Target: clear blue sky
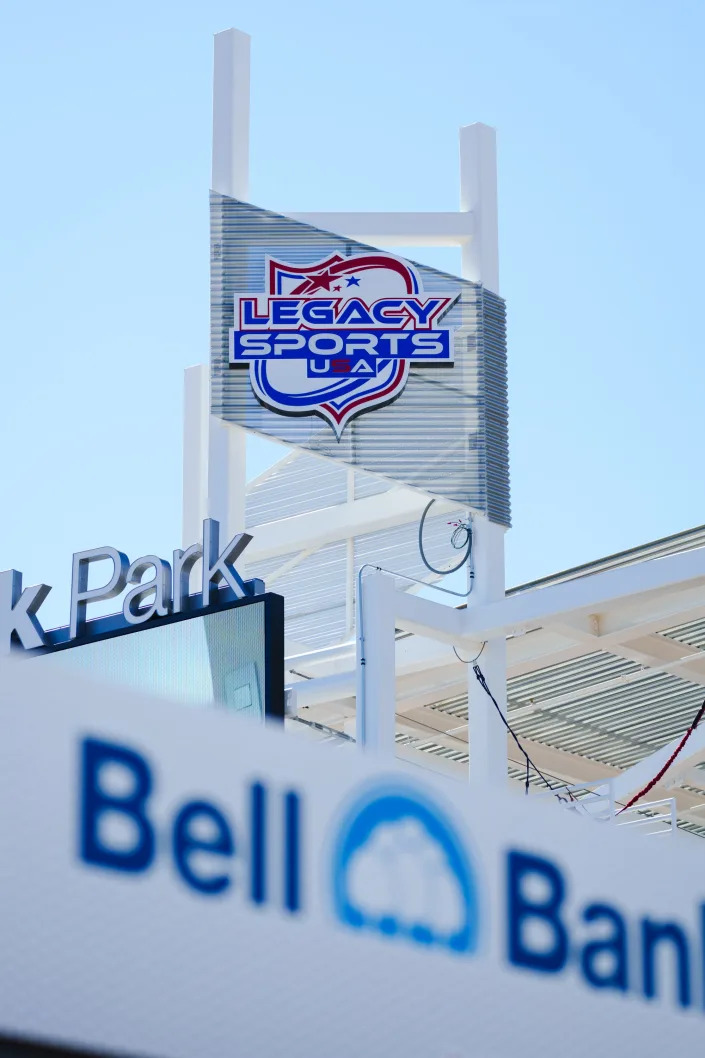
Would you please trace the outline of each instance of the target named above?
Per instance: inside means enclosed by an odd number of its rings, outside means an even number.
[[[559,0],[437,0],[432,4],[358,0],[355,4],[134,0],[112,5],[5,0],[0,13],[0,209],[0,338],[2,373],[0,564],[56,586],[41,612],[50,623],[65,623],[71,552],[111,542],[131,555],[170,552],[181,536],[181,406],[183,367],[208,359],[208,246],[212,33],[233,25],[253,34],[252,200],[274,209],[457,209],[457,127],[478,119],[498,127],[501,291],[508,301],[514,527],[508,537],[508,582],[516,583],[705,522],[702,482],[704,368],[700,325],[705,231],[703,126],[705,5],[701,0],[599,0],[588,5]],[[447,256],[426,254],[429,263],[447,265]]]

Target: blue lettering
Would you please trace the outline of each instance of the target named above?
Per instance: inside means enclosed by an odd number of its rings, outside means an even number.
[[[384,326],[388,326],[396,324],[401,326],[403,320],[409,318],[407,314],[404,310],[404,299],[380,299],[371,306],[372,315],[375,321],[380,323]]]
[[[205,876],[197,872],[191,861],[191,856],[195,853],[207,853],[217,856],[229,857],[233,855],[234,847],[232,832],[225,817],[212,803],[205,801],[191,801],[182,806],[175,819],[173,830],[173,852],[175,865],[182,879],[191,887],[203,894],[214,895],[221,893],[230,886],[230,875],[222,874]],[[196,836],[193,828],[200,822],[215,828],[215,833],[209,838]]]
[[[301,887],[300,872],[300,798],[295,792],[289,792],[285,795],[284,804],[284,904],[286,909],[291,912],[298,912],[301,907],[300,891]]]
[[[512,964],[541,972],[554,973],[564,969],[568,956],[568,936],[559,914],[565,895],[565,883],[562,875],[556,866],[547,860],[537,856],[511,851],[508,856],[507,910],[508,914],[508,958]],[[539,899],[530,899],[526,887],[533,882],[547,888],[547,894]],[[527,934],[527,926],[542,930],[542,942],[532,944]]]
[[[415,317],[420,326],[425,326],[433,315],[443,303],[443,299],[436,298],[432,298],[423,303],[418,299],[409,299],[407,302],[408,307]]]
[[[657,945],[664,941],[672,943],[678,969],[678,981],[677,994],[680,1005],[684,1007],[690,1006],[690,975],[688,942],[684,932],[679,926],[672,922],[660,923],[644,918],[641,923],[642,931],[642,947],[643,991],[646,998],[651,999],[657,995],[658,990],[656,981],[655,956]]]
[[[367,326],[371,326],[373,322],[367,309],[363,302],[359,299],[355,298],[351,298],[343,307],[337,320],[338,326],[348,326],[352,324],[361,324]]]
[[[583,910],[582,917],[585,922],[606,922],[611,928],[609,936],[591,941],[585,945],[581,953],[581,969],[586,981],[595,988],[610,988],[624,991],[628,990],[628,944],[626,923],[621,914],[614,908],[605,904],[597,903],[590,905]]]
[[[302,320],[314,326],[331,326],[334,322],[334,299],[304,299],[301,312]]]
[[[250,866],[251,880],[251,897],[254,903],[261,904],[266,900],[266,817],[267,795],[266,787],[261,783],[257,782],[252,785],[251,790],[251,862]]]
[[[146,815],[146,803],[152,789],[152,775],[146,760],[135,751],[120,745],[87,737],[82,743],[82,764],[80,818],[80,856],[87,863],[107,869],[136,873],[146,870],[152,863],[155,851],[154,831]],[[130,848],[116,847],[107,842],[104,825],[111,816],[128,820],[135,832],[135,839]],[[107,792],[104,787],[105,775],[102,770],[111,764],[128,773],[132,784],[127,793],[118,794]]]
[[[244,327],[267,324],[269,320],[268,314],[261,316],[257,314],[257,302],[256,298],[243,298],[241,301],[241,320]]]
[[[283,299],[273,301],[271,305],[272,323],[275,326],[297,325],[299,321],[299,313],[300,299]]]

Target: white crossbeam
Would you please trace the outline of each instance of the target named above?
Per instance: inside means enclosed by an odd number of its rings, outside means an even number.
[[[277,520],[257,526],[247,527],[254,538],[247,551],[248,562],[252,563],[301,550],[313,551],[332,543],[350,539],[357,535],[395,527],[418,519],[428,501],[428,497],[411,489],[392,489],[384,493]],[[457,509],[457,505],[447,501],[437,501],[433,514],[443,514]]]
[[[472,238],[475,228],[473,214],[469,212],[333,212],[287,213],[292,219],[366,243],[395,246],[439,246],[444,247],[463,246]]]
[[[554,623],[569,622],[577,616],[599,613],[602,608],[613,608],[621,602],[636,602],[668,589],[671,594],[678,590],[705,584],[705,547],[690,551],[594,574],[587,577],[527,591],[481,607],[468,608],[465,617],[465,635],[472,640],[519,633]]]

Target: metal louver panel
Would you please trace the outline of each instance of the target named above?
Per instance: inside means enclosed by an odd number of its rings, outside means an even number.
[[[507,428],[505,310],[502,299],[477,284],[416,264],[427,291],[462,295],[445,318],[455,327],[455,365],[448,371],[412,369],[404,392],[393,402],[349,423],[338,442],[328,424],[316,416],[287,417],[264,408],[252,393],[248,372],[230,370],[228,363],[228,330],[233,324],[233,294],[263,292],[266,255],[296,264],[312,263],[335,252],[346,257],[372,248],[216,193],[211,193],[211,399],[213,415],[352,467],[450,499],[484,513],[499,524],[510,524]]]

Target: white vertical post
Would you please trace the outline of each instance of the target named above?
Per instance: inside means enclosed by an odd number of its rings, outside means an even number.
[[[183,477],[182,518],[182,541],[184,549],[200,539],[203,519],[208,515],[208,458],[210,409],[209,394],[209,372],[206,364],[187,368],[184,375]]]
[[[499,293],[496,133],[495,129],[482,123],[460,127],[460,211],[472,211],[474,215],[474,232],[472,238],[462,245],[462,277],[480,283],[495,293]]]
[[[360,578],[357,605],[358,637],[357,646],[357,740],[362,749],[375,751],[393,757],[395,750],[395,707],[396,701],[394,595],[396,590],[394,580],[379,571]]]
[[[232,28],[215,35],[214,44],[212,173],[211,188],[224,195],[247,200],[249,193],[249,133],[250,111],[250,36],[243,32]]]
[[[186,378],[184,445],[184,545],[199,539],[201,519],[207,515],[221,523],[221,539],[229,539],[245,527],[246,451],[246,432],[239,427],[228,425],[210,415],[209,369],[203,366],[197,380]],[[212,169],[211,185],[213,190],[231,197],[248,199],[249,190],[250,36],[236,29],[230,29],[215,35],[214,44]],[[204,430],[206,438],[204,455]]]
[[[470,755],[470,777],[472,781],[496,788],[507,782],[507,735],[506,730],[491,701],[476,679],[472,666],[468,666],[468,728]],[[473,590],[468,599],[468,612],[474,607],[503,599],[505,592],[504,563],[504,527],[493,523],[485,516],[476,515],[473,519],[473,561],[475,573]],[[478,662],[490,689],[505,717],[507,709],[506,684],[506,639],[502,636],[487,641]]]
[[[225,423],[209,414],[209,445],[207,479],[208,483],[208,516],[219,521],[221,528],[221,540],[226,541],[245,529],[246,475],[246,434],[243,429]],[[244,563],[239,559],[238,568],[242,574]]]
[[[497,190],[496,134],[493,128],[482,123],[476,123],[460,128],[460,211],[473,211],[474,236],[462,246],[462,277],[480,283],[495,293],[499,293],[498,219]],[[468,667],[468,722],[471,779],[488,786],[499,786],[507,781],[507,741],[506,730],[492,703]],[[489,521],[488,517],[476,515],[473,520],[473,562],[475,573],[473,590],[468,600],[468,609],[505,598],[504,528]],[[479,661],[489,687],[506,718],[506,639],[502,637],[487,642]]]

